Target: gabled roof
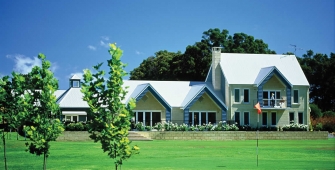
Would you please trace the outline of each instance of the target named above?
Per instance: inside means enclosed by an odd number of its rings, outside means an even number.
[[[89,107],[86,101],[83,100],[83,94],[80,90],[82,89],[80,88],[71,88],[66,91],[58,98],[57,97],[57,102],[61,108],[89,108]],[[58,93],[57,91],[56,93]]]
[[[276,67],[277,66],[273,66],[269,67],[261,68],[261,69],[258,74],[255,80],[254,84],[258,86],[269,76],[272,74],[277,74],[283,83],[287,84],[290,87],[292,87],[292,85],[283,75]]]
[[[182,104],[182,108],[184,109],[191,106],[195,101],[195,99],[200,95],[198,94],[202,95],[205,92],[209,93],[208,94],[215,102],[221,108],[225,108],[227,111],[227,108],[222,99],[223,99],[221,93],[215,93],[212,87],[210,83],[203,83],[205,84],[200,84],[192,86],[184,100]]]
[[[215,97],[221,102],[223,101],[222,95],[218,92],[214,91],[210,83],[201,82],[181,81],[158,81],[138,80],[124,80],[124,87],[128,86],[129,88],[127,90],[128,92],[123,102],[126,103],[131,97],[136,98],[145,88],[152,87],[155,91],[165,101],[172,107],[178,107],[182,108],[194,99],[195,96],[205,88],[207,88],[213,95]]]
[[[288,55],[266,54],[252,54],[230,53],[221,53],[221,59],[220,64],[222,71],[226,78],[229,84],[255,84],[260,77],[269,70],[263,68],[271,66],[275,66],[278,71],[293,85],[299,85],[310,86],[303,72],[297,59],[294,55]]]
[[[80,80],[81,78],[75,74],[69,79],[72,80]]]
[[[139,101],[146,93],[146,92],[150,91],[156,98],[167,110],[171,111],[171,107],[161,95],[152,87],[150,83],[144,83],[146,84],[141,84],[136,87],[130,96],[127,100],[127,103],[131,97],[132,98],[136,99],[136,101]]]

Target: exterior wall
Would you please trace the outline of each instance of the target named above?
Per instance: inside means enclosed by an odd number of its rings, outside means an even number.
[[[172,118],[171,122],[176,123],[179,125],[183,123],[184,121],[184,114],[183,110],[178,107],[173,107],[171,112],[172,116]]]
[[[143,98],[136,103],[136,107],[132,110],[135,111],[152,111],[152,110],[156,111],[160,111],[161,113],[161,121],[166,121],[166,110],[163,105],[159,103],[159,101],[150,93],[152,92],[147,92],[146,95],[147,96],[146,98],[142,97]]]
[[[210,97],[207,93],[205,93],[202,95],[203,99],[202,101],[197,101],[190,107],[189,111],[192,112],[203,111],[207,111],[216,112],[216,119],[217,123],[222,120],[221,113],[221,109]],[[213,123],[215,122],[210,122]]]
[[[295,123],[298,123],[298,113],[303,112],[303,124],[310,124],[309,97],[309,87],[305,86],[293,86],[291,99],[292,103],[291,107],[287,107],[287,101],[286,88],[284,84],[274,75],[263,87],[264,91],[269,91],[273,90],[280,91],[281,96],[285,101],[283,107],[284,108],[280,108],[262,107],[262,112],[266,112],[268,114],[267,119],[267,126],[271,126],[271,113],[276,111],[276,127],[282,127],[286,125],[290,124],[289,117],[289,112],[294,112],[294,117]],[[257,88],[252,85],[229,85],[229,103],[231,103],[228,107],[228,113],[227,111],[228,120],[234,120],[234,116],[235,112],[240,112],[240,119],[243,123],[243,112],[249,112],[249,119],[251,127],[257,127],[257,112],[254,108],[254,106],[257,102]],[[243,89],[249,89],[250,102],[248,103],[243,102],[244,93],[243,95]],[[240,102],[234,102],[235,98],[234,89],[240,89]],[[293,90],[298,90],[299,99],[299,103],[293,103],[294,99]],[[259,128],[262,124],[262,113],[259,116]]]

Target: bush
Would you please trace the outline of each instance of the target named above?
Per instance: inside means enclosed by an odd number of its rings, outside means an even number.
[[[88,130],[88,125],[87,127],[86,123],[82,122],[75,123],[71,122],[67,123],[64,124],[66,132],[67,131],[84,131]]]
[[[317,130],[324,131],[328,131],[329,133],[334,132],[335,132],[335,116],[330,116],[326,115],[328,116],[324,116],[320,118],[316,118],[316,119],[311,118],[311,122],[314,129]]]
[[[308,125],[300,124],[296,123],[292,123],[288,125],[284,125],[282,129],[284,130],[282,131],[307,131]]]

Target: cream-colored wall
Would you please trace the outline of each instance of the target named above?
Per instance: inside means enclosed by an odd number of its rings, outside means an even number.
[[[137,111],[149,111],[153,110],[157,111],[161,111],[161,120],[164,121],[166,120],[166,110],[162,104],[153,96],[151,92],[148,91],[146,94],[147,98],[148,99],[144,100],[144,97],[136,103],[136,107],[132,110]]]
[[[189,110],[190,112],[197,111],[209,111],[216,112],[216,120],[218,121],[222,120],[221,110],[219,106],[215,103],[207,93],[205,93],[202,95],[203,99],[202,101],[197,101],[191,106]]]
[[[291,94],[291,98],[292,104],[290,108],[286,108],[287,104],[286,105],[287,100],[286,89],[285,85],[275,76],[274,76],[263,86],[263,90],[268,91],[272,90],[276,90],[276,91],[280,90],[281,96],[285,101],[284,105],[285,109],[263,108],[262,107],[262,111],[268,112],[268,125],[271,126],[271,112],[276,112],[277,114],[276,118],[277,122],[277,127],[287,125],[289,124],[289,113],[294,112],[295,118],[295,122],[298,123],[298,113],[303,111],[303,123],[308,125],[310,121],[309,100],[309,87],[305,86],[293,86]],[[250,125],[256,127],[257,125],[257,113],[255,108],[254,110],[254,106],[257,102],[257,87],[253,87],[253,85],[234,85],[230,84],[228,93],[225,94],[230,96],[228,96],[228,101],[229,105],[227,104],[228,108],[227,115],[227,120],[234,120],[234,116],[235,112],[240,112],[240,118],[243,122],[243,112],[249,112]],[[250,101],[249,103],[244,103],[243,100],[244,95],[243,93],[243,89],[249,89],[249,93]],[[293,101],[293,90],[297,90],[295,89],[299,90],[299,103],[294,105]],[[234,101],[235,98],[234,93],[234,89],[240,89],[240,102],[236,103]],[[262,121],[262,115],[259,115],[259,124],[261,127]]]
[[[179,125],[183,123],[184,123],[184,110],[179,108],[180,107],[173,107],[171,112],[172,118],[171,122],[176,123]]]

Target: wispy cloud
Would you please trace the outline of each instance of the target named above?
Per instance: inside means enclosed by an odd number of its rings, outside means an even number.
[[[15,64],[14,67],[14,71],[24,74],[26,74],[31,71],[34,66],[38,66],[41,67],[41,60],[40,60],[36,57],[31,58],[24,55],[18,54],[14,54],[16,55],[7,55],[6,57],[14,60]]]
[[[89,45],[88,44],[88,48],[93,51],[95,51],[97,48],[95,46]]]
[[[144,54],[144,53],[137,50],[134,52],[138,55],[140,55]]]
[[[101,36],[101,40],[102,39],[106,41],[109,41],[109,37],[107,36]]]
[[[105,42],[101,40],[100,43],[100,45],[106,48],[110,47],[109,46],[109,43],[107,42]]]

